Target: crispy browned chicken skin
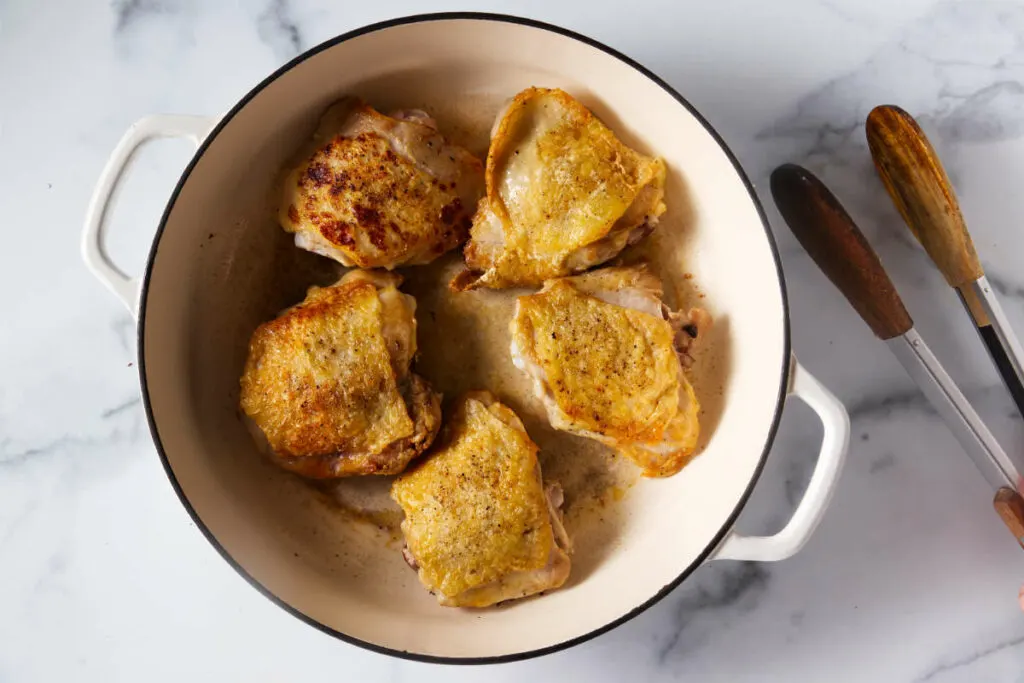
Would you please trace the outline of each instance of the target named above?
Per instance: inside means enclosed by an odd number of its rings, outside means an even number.
[[[416,348],[415,299],[398,291],[399,275],[353,270],[331,287],[311,288],[305,300],[258,328],[251,337],[249,354],[241,380],[241,407],[263,433],[277,462],[285,468],[311,478],[399,473],[433,441],[440,424],[440,398],[426,381],[409,370]]]
[[[541,285],[547,279],[577,273],[609,260],[653,230],[665,208],[663,201],[666,169],[662,159],[646,157],[627,147],[581,103],[559,89],[529,88],[519,93],[499,117],[492,136],[486,167],[486,196],[480,201],[464,252],[467,269],[454,278],[450,286],[457,290]]]
[[[296,245],[353,267],[390,269],[404,265],[424,264],[464,242],[483,184],[483,163],[465,150],[446,141],[430,118],[421,112],[400,112],[393,116],[384,116],[357,98],[346,98],[327,111],[314,138],[315,149],[286,176],[278,219],[284,229],[295,234]]]
[[[426,457],[394,482],[391,495],[406,513],[402,528],[407,544],[405,557],[417,570],[422,584],[437,595],[439,603],[446,606],[483,607],[557,588],[565,582],[570,572],[569,543],[558,509],[563,499],[557,483],[544,486],[535,446],[517,415],[488,392],[472,392],[461,398],[447,424],[442,442]]]
[[[580,276],[550,280],[537,294],[519,297],[511,326],[513,362],[533,378],[535,391],[546,407],[551,426],[603,442],[639,464],[645,476],[669,476],[679,471],[696,449],[699,435],[699,403],[683,371],[692,361],[693,346],[711,324],[711,316],[701,309],[692,309],[687,316],[670,311],[662,302],[662,283],[643,266],[602,268]]]

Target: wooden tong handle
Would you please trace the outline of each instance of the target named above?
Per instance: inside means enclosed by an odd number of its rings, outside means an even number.
[[[1024,500],[1018,492],[1008,487],[1003,487],[996,493],[993,503],[995,509],[1005,524],[1014,535],[1020,545],[1024,548]]]
[[[772,173],[770,183],[772,194],[781,214],[800,243],[828,278],[832,281],[879,338],[887,340],[904,334],[913,326],[913,322],[876,254],[841,204],[817,177],[803,167],[793,164],[783,164]]]
[[[876,168],[890,196],[909,227],[952,287],[960,287],[976,280],[984,274],[972,241],[968,232],[953,188],[934,149],[915,120],[903,109],[890,105],[883,105],[871,110],[866,123],[867,139]]]

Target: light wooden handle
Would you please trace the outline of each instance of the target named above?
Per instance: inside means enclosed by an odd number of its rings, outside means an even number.
[[[885,340],[904,334],[913,326],[913,322],[875,252],[834,195],[809,171],[795,164],[783,164],[772,173],[770,182],[772,194],[781,214],[801,244],[823,272],[838,288],[878,337]]]
[[[883,105],[871,110],[866,123],[867,139],[876,168],[890,196],[909,227],[952,287],[960,287],[976,280],[984,274],[972,241],[968,232],[953,189],[936,153],[916,121],[905,111],[893,105]]]
[[[1020,545],[1024,548],[1024,500],[1018,492],[1008,487],[1003,487],[996,493],[993,503],[994,507],[1006,526],[1014,535]]]

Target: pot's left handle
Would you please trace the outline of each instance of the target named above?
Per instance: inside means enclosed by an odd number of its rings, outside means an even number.
[[[711,559],[721,560],[776,561],[786,559],[800,550],[810,537],[820,521],[836,487],[849,444],[850,424],[848,415],[842,403],[793,358],[789,389],[790,395],[798,397],[816,412],[823,425],[822,443],[817,462],[803,497],[786,526],[775,535],[761,537],[743,536],[731,530]]]
[[[198,146],[211,130],[217,119],[212,117],[180,115],[153,115],[135,122],[125,133],[113,151],[99,178],[87,210],[81,246],[83,260],[91,272],[122,301],[134,318],[138,314],[139,278],[130,276],[113,263],[105,249],[106,224],[112,200],[121,178],[125,173],[135,151],[147,141],[158,138],[183,137],[190,139]]]

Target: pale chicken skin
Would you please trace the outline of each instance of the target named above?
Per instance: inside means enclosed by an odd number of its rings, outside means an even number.
[[[467,238],[472,215],[483,189],[483,163],[469,152],[448,142],[438,131],[436,123],[424,113],[416,110],[385,116],[357,98],[345,98],[326,112],[314,137],[313,150],[285,176],[278,220],[284,229],[295,234],[296,245],[349,266],[392,269],[399,266],[424,264],[461,245]]]
[[[397,474],[431,444],[440,426],[440,397],[427,382],[409,369],[416,352],[415,298],[398,291],[399,275],[372,271],[351,271],[330,287],[311,287],[305,300],[258,328],[251,337],[248,357],[241,380],[241,408],[263,434],[278,465],[313,479],[375,474]]]
[[[545,406],[551,424],[555,428],[592,438],[612,447],[635,462],[648,477],[663,477],[678,473],[696,450],[699,436],[699,403],[683,369],[691,364],[696,342],[712,323],[709,313],[693,308],[686,316],[670,311],[662,302],[662,282],[643,266],[602,268],[587,274],[548,281],[538,293],[518,298],[511,326],[513,363],[532,377],[536,394]]]
[[[488,392],[477,391],[461,397],[445,427],[445,434],[430,454],[395,480],[390,493],[406,514],[401,527],[406,541],[405,558],[417,571],[421,583],[436,596],[441,605],[455,607],[485,607],[560,587],[567,579],[571,569],[570,542],[560,519],[561,490],[556,483],[544,487],[537,449],[517,415]]]
[[[559,89],[530,88],[519,93],[499,116],[493,131],[486,166],[486,194],[478,206],[464,254],[467,268],[451,281],[454,290],[539,286],[547,279],[574,274],[611,259],[652,231],[666,208],[663,201],[666,169],[662,159],[647,157],[627,147],[581,103]]]

